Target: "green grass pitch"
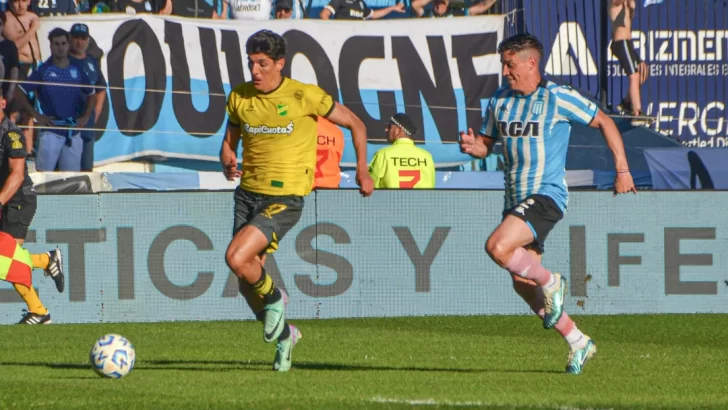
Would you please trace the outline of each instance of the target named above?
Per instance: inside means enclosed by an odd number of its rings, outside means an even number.
[[[270,371],[276,345],[262,342],[262,325],[253,321],[27,326],[0,326],[0,409],[363,409],[418,408],[569,409],[728,408],[728,315],[636,315],[632,316],[575,316],[578,326],[595,340],[599,351],[580,377],[563,374],[569,348],[556,332],[543,330],[540,321],[530,316],[435,317],[291,321],[301,329],[304,337],[293,353],[294,367],[288,374]],[[135,369],[123,380],[100,379],[90,368],[88,353],[95,340],[106,333],[120,333],[135,343],[137,358]]]

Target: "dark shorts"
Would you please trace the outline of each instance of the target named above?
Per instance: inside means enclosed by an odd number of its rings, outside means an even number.
[[[32,187],[21,187],[19,192],[6,204],[2,207],[2,215],[0,219],[0,231],[4,232],[11,235],[16,239],[25,239],[37,208],[37,198],[34,192],[31,191]]]
[[[613,41],[611,45],[611,51],[618,59],[622,68],[626,73],[627,76],[637,73],[639,70],[639,65],[641,61],[634,48],[632,40],[619,40],[617,41]]]
[[[519,204],[512,208],[503,212],[503,219],[509,214],[517,217],[527,223],[531,230],[534,236],[534,241],[525,247],[536,250],[542,255],[544,252],[544,244],[547,237],[550,232],[563,217],[563,213],[554,200],[547,196],[536,194],[528,197]]]
[[[304,198],[300,196],[274,196],[250,192],[238,187],[235,192],[234,199],[234,226],[233,235],[248,225],[255,226],[264,233],[268,241],[268,246],[264,253],[272,253],[276,251],[279,243],[291,228],[297,224],[301,217],[304,205]]]

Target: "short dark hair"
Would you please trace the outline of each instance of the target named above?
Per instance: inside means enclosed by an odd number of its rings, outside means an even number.
[[[278,34],[272,31],[263,29],[255,33],[249,37],[246,43],[246,53],[249,55],[262,53],[274,60],[278,60],[284,58],[286,54],[286,42],[284,38]]]
[[[70,36],[68,32],[68,31],[65,30],[57,27],[50,31],[48,35],[48,40],[52,42],[55,38],[61,37],[65,37],[68,42]]]
[[[497,52],[501,54],[507,51],[517,53],[524,50],[532,49],[538,51],[540,57],[544,56],[544,48],[541,42],[534,36],[530,34],[517,34],[502,41],[498,47]]]

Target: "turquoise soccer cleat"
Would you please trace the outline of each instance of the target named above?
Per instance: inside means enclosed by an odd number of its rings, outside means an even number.
[[[277,302],[265,305],[263,312],[264,312],[264,342],[269,343],[277,339],[283,331],[285,322],[284,318],[285,308],[285,301],[282,296]]]
[[[289,325],[291,336],[283,341],[279,341],[277,345],[277,350],[275,360],[273,366],[273,371],[286,372],[291,369],[292,355],[292,350],[302,337],[302,333],[293,325]]]
[[[567,290],[567,282],[560,274],[556,273],[554,274],[557,285],[551,292],[544,291],[544,299],[545,305],[544,312],[543,325],[544,329],[549,329],[553,328],[561,317],[563,312],[564,303],[566,290]]]
[[[578,350],[572,350],[569,355],[565,373],[577,375],[581,374],[584,366],[587,362],[589,360],[596,354],[597,350],[595,343],[588,337],[587,345],[583,348]]]

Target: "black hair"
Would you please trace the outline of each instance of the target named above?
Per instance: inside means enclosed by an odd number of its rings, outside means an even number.
[[[264,54],[274,60],[278,60],[284,58],[286,54],[286,42],[284,38],[275,32],[268,30],[260,30],[249,37],[246,43],[246,52],[248,55],[255,54]]]
[[[507,51],[510,52],[517,53],[521,51],[530,49],[538,51],[540,57],[544,56],[544,48],[541,42],[534,36],[530,34],[517,34],[502,41],[498,47],[497,52],[501,54]]]
[[[52,42],[55,38],[61,37],[65,37],[68,42],[70,37],[69,32],[65,30],[57,27],[50,31],[48,35],[48,40]]]

